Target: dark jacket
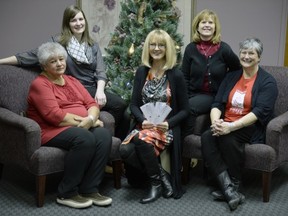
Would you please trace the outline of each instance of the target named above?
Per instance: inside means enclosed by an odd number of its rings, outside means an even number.
[[[191,42],[185,49],[182,64],[182,72],[183,72],[188,90],[189,97],[201,92],[204,80],[205,74],[208,73],[209,84],[210,94],[215,95],[219,87],[227,72],[232,71],[239,70],[241,67],[238,57],[233,51],[227,43],[223,42],[220,43],[220,48],[212,55],[207,58],[202,54],[201,54],[197,48],[197,43]]]
[[[182,151],[182,147],[180,126],[181,122],[188,116],[189,107],[188,109],[188,100],[187,91],[183,75],[178,69],[174,68],[166,71],[167,76],[171,90],[171,106],[172,110],[168,116],[167,120],[169,127],[173,132],[173,142],[170,146],[170,157],[171,165],[170,163],[171,170],[172,184],[174,192],[174,198],[179,198],[182,196],[183,192],[181,185],[181,173],[182,163],[181,159]],[[140,108],[143,104],[142,99],[142,90],[145,83],[149,68],[141,65],[138,69],[135,75],[133,89],[130,108],[131,112],[135,119],[136,123],[134,126],[139,123],[141,124],[145,119],[145,118]]]
[[[266,127],[269,122],[274,116],[274,107],[278,94],[278,90],[276,81],[273,76],[263,69],[260,66],[258,72],[252,91],[252,106],[251,110],[256,116],[258,120],[255,124],[257,129],[251,138],[250,143],[265,143],[265,137]],[[211,108],[215,107],[222,111],[222,117],[224,116],[225,108],[230,92],[240,78],[241,78],[243,71],[238,69],[238,71],[232,72],[227,75],[221,84]]]

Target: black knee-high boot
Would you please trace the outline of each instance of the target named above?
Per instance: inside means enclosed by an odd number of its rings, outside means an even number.
[[[161,179],[162,183],[163,191],[163,196],[164,198],[168,198],[172,196],[173,192],[173,189],[171,183],[169,174],[162,168],[161,164],[159,164],[160,170]]]
[[[236,191],[235,190],[234,186],[227,171],[225,170],[217,176],[217,180],[221,189],[222,192],[229,206],[232,211],[236,209],[241,202],[241,198],[238,192]]]
[[[150,188],[148,193],[145,197],[140,200],[140,203],[144,204],[156,201],[162,194],[162,187],[161,182],[160,171],[158,163],[159,163],[157,158],[155,154],[154,148],[151,144],[147,144],[147,143],[143,141],[138,139],[136,144],[135,142],[135,149],[138,156],[141,162],[144,166],[150,181]]]

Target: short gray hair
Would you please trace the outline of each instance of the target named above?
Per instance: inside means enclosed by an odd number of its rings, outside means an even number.
[[[240,42],[239,46],[240,48],[240,52],[244,49],[255,49],[257,53],[259,58],[261,57],[263,50],[263,45],[261,41],[259,40],[261,39],[255,38],[248,38],[244,40],[245,41]]]
[[[37,54],[38,60],[41,65],[44,65],[48,62],[46,61],[52,57],[63,56],[67,61],[67,53],[64,47],[58,43],[56,42],[47,42],[39,46]]]

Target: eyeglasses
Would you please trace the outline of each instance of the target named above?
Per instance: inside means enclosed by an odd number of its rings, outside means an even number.
[[[166,45],[162,44],[151,43],[150,45],[149,43],[149,48],[151,49],[155,49],[157,47],[161,50],[165,49],[166,47]]]

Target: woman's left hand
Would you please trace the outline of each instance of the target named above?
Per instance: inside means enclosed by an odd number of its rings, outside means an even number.
[[[163,122],[159,124],[156,125],[156,128],[161,131],[164,132],[165,132],[169,129],[169,125],[167,121],[166,121],[164,122]]]
[[[74,119],[80,123],[76,126],[79,127],[88,129],[92,127],[94,123],[93,122],[91,119],[92,118],[86,117],[75,117]]]
[[[216,121],[211,125],[211,129],[213,133],[213,136],[217,136],[229,134],[231,131],[230,123],[229,122],[225,122],[221,119],[220,119]]]

